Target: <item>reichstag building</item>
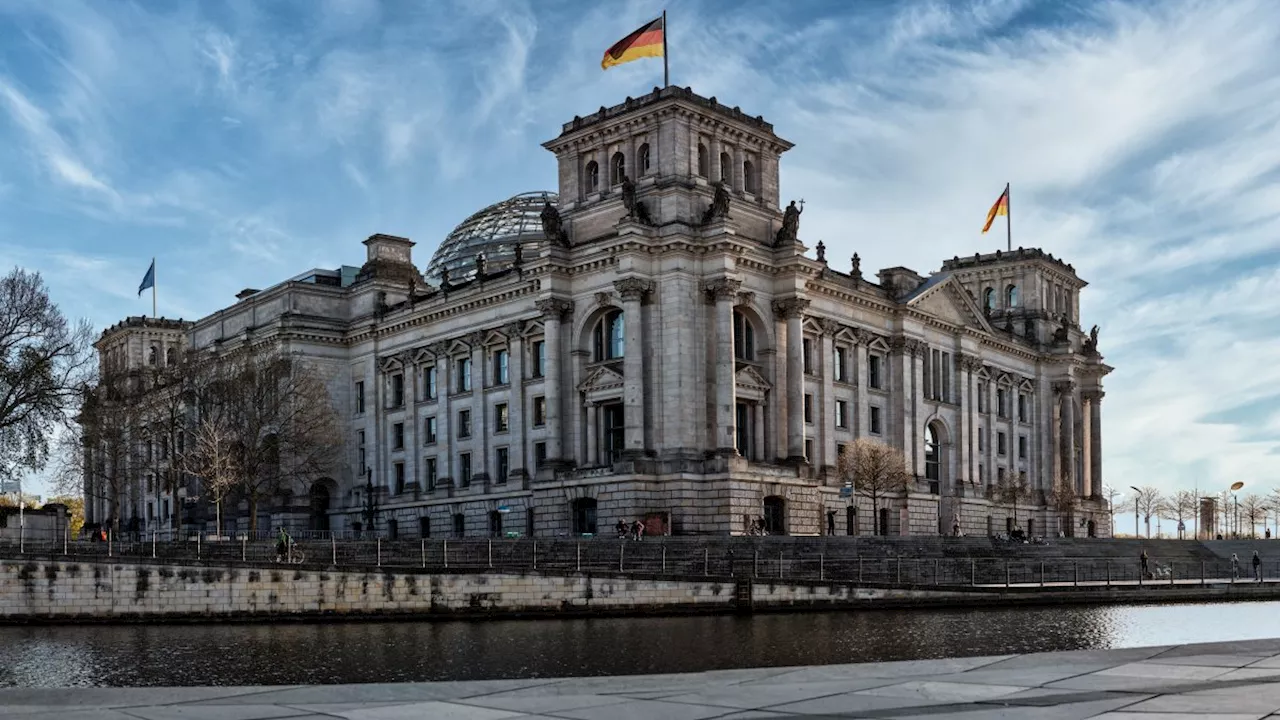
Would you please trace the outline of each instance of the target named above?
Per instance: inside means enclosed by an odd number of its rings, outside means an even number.
[[[277,341],[324,372],[344,437],[342,459],[324,476],[266,506],[270,526],[407,538],[611,533],[618,520],[642,520],[649,534],[823,534],[984,535],[1018,529],[1039,535],[1111,533],[1102,492],[1101,380],[1109,371],[1097,349],[1097,332],[1082,332],[1079,297],[1086,284],[1065,261],[1036,249],[952,257],[927,276],[899,266],[864,277],[858,258],[833,260],[802,242],[801,207],[780,196],[779,162],[791,145],[766,121],[681,88],[669,86],[569,122],[544,147],[557,158],[557,189],[520,194],[485,208],[460,223],[421,269],[410,239],[380,234],[369,237],[363,266],[312,270],[266,290],[241,292],[234,304],[194,323],[132,317],[108,330],[97,344],[105,360],[135,365],[172,363],[182,353]],[[862,437],[900,450],[913,481],[873,511],[870,499],[846,491],[835,467],[842,449]],[[195,501],[141,480],[123,497],[107,501],[90,491],[89,522],[118,513],[145,527],[167,524],[169,504]],[[244,507],[224,510],[224,533],[247,528]],[[996,489],[1020,482],[1028,489],[1023,500],[1010,505]]]

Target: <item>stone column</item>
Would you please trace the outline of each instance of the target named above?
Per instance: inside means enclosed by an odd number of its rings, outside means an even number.
[[[1086,412],[1088,427],[1086,431],[1086,439],[1088,443],[1086,460],[1091,479],[1091,493],[1087,496],[1096,500],[1102,498],[1102,483],[1101,412],[1101,403],[1104,393],[1100,390],[1094,390],[1087,395],[1089,403]]]
[[[869,416],[869,382],[868,349],[867,344],[871,338],[866,332],[860,329],[855,329],[854,367],[850,376],[855,385],[855,399],[853,436],[857,438],[866,437],[870,433]]]
[[[959,463],[961,470],[958,479],[962,482],[976,480],[976,473],[973,460],[974,456],[973,448],[976,425],[976,406],[973,384],[973,371],[978,362],[976,356],[960,355],[957,364],[960,370],[960,448]]]
[[[585,432],[587,445],[584,466],[593,467],[599,463],[600,454],[597,445],[597,407],[595,403],[589,400],[585,404],[586,425]]]
[[[720,157],[720,143],[719,138],[713,135],[710,139],[710,144],[708,150],[709,157],[708,162],[709,181],[713,184],[721,179]]]
[[[644,397],[645,349],[643,341],[643,329],[642,302],[645,296],[653,290],[654,282],[633,277],[628,277],[614,282],[614,286],[622,298],[625,341],[623,362],[624,372],[624,456],[632,459],[645,456],[645,414]]]
[[[509,457],[510,472],[522,471],[529,466],[527,453],[529,448],[524,430],[525,421],[524,408],[524,362],[523,321],[516,321],[503,327],[509,341],[509,391],[508,395]],[[505,482],[506,478],[495,478],[500,482]]]
[[[788,462],[804,463],[804,445],[805,435],[803,411],[804,400],[803,351],[802,317],[811,302],[805,299],[792,298],[773,302],[774,314],[786,320],[785,344],[786,364],[787,442]]]
[[[452,486],[457,484],[453,471],[454,463],[454,443],[451,414],[452,374],[452,358],[449,354],[449,342],[441,341],[433,344],[428,348],[435,358],[437,399],[436,414],[437,446],[444,454],[444,464],[437,467],[437,487],[445,487],[444,479],[449,479]]]
[[[640,174],[636,157],[635,148],[635,140],[634,135],[628,135],[625,141],[623,150],[624,154],[624,169],[625,173],[633,182],[639,178]]]
[[[421,464],[420,444],[418,440],[421,431],[419,426],[420,420],[417,410],[420,382],[418,366],[413,362],[413,352],[406,351],[401,354],[404,378],[405,410],[404,416],[405,430],[405,452],[404,459],[406,492],[416,488],[423,489],[423,484],[418,477]]]
[[[1074,405],[1075,383],[1070,380],[1055,382],[1054,389],[1058,395],[1059,409],[1058,436],[1059,440],[1058,453],[1059,457],[1060,477],[1067,486],[1080,493],[1082,489],[1078,484],[1075,475],[1075,409]]]
[[[838,322],[824,318],[821,322],[823,334],[821,340],[820,366],[822,373],[822,390],[816,414],[815,423],[821,444],[817,451],[820,465],[834,467],[836,463],[835,421],[834,412],[835,403],[834,388],[835,361],[834,356],[834,336],[840,327]],[[844,418],[849,423],[849,417]]]
[[[1080,497],[1088,499],[1093,496],[1091,452],[1091,398],[1087,392],[1081,392],[1081,441],[1083,460],[1081,467],[1082,480]]]
[[[546,351],[545,382],[547,463],[553,466],[562,463],[566,457],[563,448],[563,409],[566,398],[563,382],[564,369],[560,358],[568,356],[561,337],[562,319],[573,312],[573,302],[555,298],[547,298],[536,302],[535,306],[543,314]]]
[[[733,185],[733,189],[738,192],[745,192],[745,179],[743,175],[743,165],[744,159],[743,152],[740,146],[735,146],[733,150],[733,158],[734,166],[731,174]]]
[[[704,284],[703,289],[714,306],[715,352],[714,390],[715,404],[712,446],[719,455],[733,456],[736,446],[736,387],[733,327],[733,307],[736,295],[741,286],[741,281],[729,279],[715,279]]]
[[[480,332],[473,332],[466,339],[471,348],[471,437],[472,475],[481,477],[487,487],[489,482],[487,470],[487,455],[490,438],[488,427],[488,409],[485,403],[485,382],[489,375],[484,342],[484,334]]]
[[[607,145],[602,145],[598,151],[598,165],[599,179],[598,192],[605,193],[611,188],[611,174],[610,170],[608,149]]]

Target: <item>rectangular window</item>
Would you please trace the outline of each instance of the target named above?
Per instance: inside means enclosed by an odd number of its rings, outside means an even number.
[[[425,368],[423,376],[424,396],[424,400],[434,400],[437,396],[437,367],[433,365]]]
[[[533,341],[531,350],[532,368],[532,377],[539,378],[544,377],[546,362],[546,344],[544,340]]]
[[[987,407],[988,387],[986,382],[978,382],[978,410],[983,413],[987,412]]]
[[[430,538],[431,534],[430,527],[431,527],[430,518],[426,516],[421,516],[419,519],[419,528],[420,538],[425,539]]]
[[[404,447],[404,440],[405,436],[403,423],[394,423],[392,427],[392,439],[393,449],[398,450],[402,450]]]
[[[171,518],[170,507],[170,501],[166,499],[162,501],[162,511],[163,513],[162,518],[167,519]]]
[[[457,361],[457,392],[464,392],[470,391],[472,386],[471,381],[471,359],[463,358]]]
[[[459,458],[459,479],[463,487],[468,487],[471,482],[471,457],[470,453],[460,453]]]
[[[845,452],[847,446],[843,443],[839,443],[836,445],[836,449],[837,459],[843,456]]]
[[[405,492],[405,468],[404,463],[398,462],[394,464],[394,486],[396,494],[401,494]]]
[[[154,518],[154,510],[153,503],[149,501],[147,504],[147,517],[148,521],[152,521]]]
[[[355,384],[355,410],[356,414],[363,414],[365,411],[365,386],[363,381],[357,381]]]
[[[460,410],[458,413],[458,419],[457,438],[469,438],[471,435],[471,410]]]
[[[978,447],[979,451],[983,451],[985,448],[985,441],[986,433],[984,428],[979,427],[978,432]]]
[[[493,369],[494,383],[498,385],[507,384],[509,381],[509,354],[506,349],[495,351],[493,359]]]
[[[804,404],[803,408],[804,416],[804,422],[811,424],[813,423],[813,396],[810,394],[804,394]]]
[[[433,416],[425,419],[424,422],[424,444],[434,444],[437,440],[437,418]]]
[[[868,383],[870,387],[878,389],[883,389],[882,364],[882,358],[878,355],[868,355]]]
[[[457,513],[452,516],[453,530],[454,536],[457,538],[462,538],[465,534],[465,515],[461,513]]]
[[[985,485],[985,467],[979,463],[978,468],[978,478],[979,484]]]
[[[998,468],[997,475],[997,482],[1002,485],[1005,483],[1006,474],[1004,468]]]
[[[1005,432],[1001,431],[997,433],[997,454],[1003,456],[1007,454],[1006,440],[1006,436]]]
[[[925,399],[936,399],[937,387],[934,376],[937,363],[937,356],[939,351],[935,350],[926,349],[922,358],[922,366],[923,391]]]
[[[391,377],[391,407],[402,407],[404,404],[404,377],[402,373],[397,373]]]
[[[1018,457],[1021,459],[1027,459],[1027,436],[1020,436],[1018,439]]]
[[[805,460],[811,463],[815,460],[815,447],[813,439],[806,439],[804,443]]]
[[[834,379],[839,382],[847,382],[847,350],[843,347],[838,346],[835,348],[833,361],[834,367]]]
[[[494,406],[494,432],[506,432],[509,428],[508,405],[503,402]]]
[[[435,457],[425,458],[424,465],[424,479],[428,490],[435,490],[437,479],[437,461]]]
[[[547,457],[547,447],[545,442],[539,442],[534,444],[535,467],[540,467],[545,464]]]
[[[357,471],[362,475],[366,472],[366,464],[365,431],[362,430],[357,432],[358,438],[358,454]]]
[[[1027,396],[1020,392],[1017,397],[1017,406],[1018,422],[1027,422]]]
[[[870,406],[870,433],[878,435],[882,433],[881,408],[874,406]]]
[[[941,374],[941,399],[945,402],[952,402],[951,387],[952,369],[952,358],[951,353],[942,353]]]
[[[495,483],[506,483],[509,472],[509,450],[505,447],[501,447],[496,450],[495,474],[494,479]]]
[[[812,340],[806,337],[802,342],[803,374],[814,374],[814,369],[812,359]]]
[[[848,428],[848,406],[846,401],[838,399],[835,403],[835,423],[837,428]]]
[[[1004,418],[1008,417],[1007,394],[1007,390],[1003,388],[997,388],[997,413],[999,417]]]
[[[532,410],[533,412],[533,426],[544,426],[546,422],[546,412],[547,414],[546,398],[542,396],[533,398]]]

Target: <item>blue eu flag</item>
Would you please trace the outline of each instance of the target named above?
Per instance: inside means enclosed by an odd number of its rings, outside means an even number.
[[[138,290],[138,295],[140,296],[144,290],[154,287],[155,277],[155,261],[153,259],[151,264],[142,281]]]

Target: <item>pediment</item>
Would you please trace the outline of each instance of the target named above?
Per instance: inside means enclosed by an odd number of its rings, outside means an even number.
[[[735,373],[735,384],[740,387],[747,389],[756,390],[763,392],[770,390],[772,386],[760,373],[754,366],[745,365]]]
[[[578,386],[578,391],[589,393],[595,391],[618,389],[623,387],[624,379],[622,375],[607,366],[594,369]]]
[[[957,326],[978,328],[991,333],[991,327],[973,301],[958,283],[951,276],[933,284],[920,294],[907,302],[908,306],[918,311],[932,316],[943,322]]]

